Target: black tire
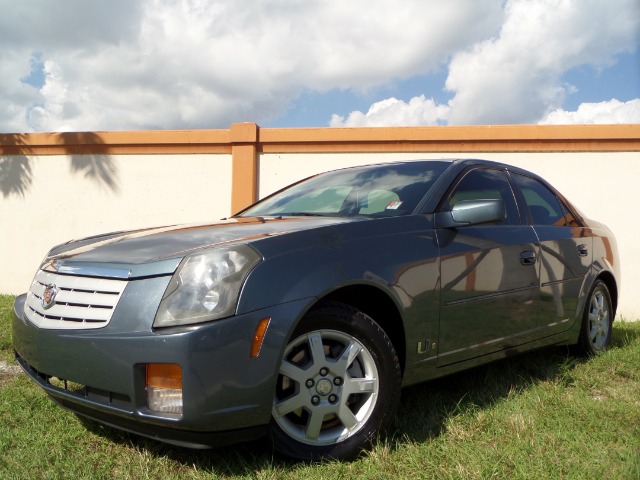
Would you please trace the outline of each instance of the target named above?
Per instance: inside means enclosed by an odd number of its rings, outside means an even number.
[[[356,309],[340,303],[326,303],[308,313],[291,337],[283,356],[274,399],[270,429],[270,437],[274,448],[278,453],[297,460],[346,459],[356,456],[382,431],[388,427],[396,411],[400,394],[401,373],[398,359],[391,341],[382,329],[368,316]]]
[[[605,351],[609,346],[611,339],[612,329],[612,325],[614,318],[614,313],[610,293],[605,283],[601,280],[597,280],[592,287],[587,298],[583,315],[579,338],[576,346],[579,354],[590,356],[597,355]]]

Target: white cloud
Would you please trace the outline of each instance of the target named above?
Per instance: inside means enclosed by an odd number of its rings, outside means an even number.
[[[622,123],[628,118],[636,118],[633,114],[635,102],[631,102],[623,108],[610,104],[596,108],[587,103],[576,112],[562,112],[561,107],[566,95],[576,92],[574,86],[563,83],[562,76],[573,68],[584,65],[603,68],[613,63],[615,54],[636,49],[640,30],[640,3],[636,0],[616,0],[605,2],[598,0],[508,0],[505,4],[505,20],[499,32],[452,56],[445,88],[455,94],[446,106],[420,97],[413,98],[408,104],[392,98],[374,103],[367,113],[356,111],[350,113],[346,119],[335,114],[331,120],[331,126],[431,125],[446,121],[450,124],[501,124],[536,123],[543,118],[548,122],[591,123],[591,118],[607,119],[613,123]]]
[[[335,127],[385,126],[405,126],[438,125],[446,123],[450,108],[445,105],[439,105],[432,99],[427,99],[423,95],[413,98],[407,103],[393,97],[376,103],[371,106],[367,113],[356,111],[352,112],[345,118],[334,114],[329,125]]]
[[[622,102],[616,99],[612,99],[611,101],[595,103],[582,103],[577,110],[572,112],[559,109],[555,110],[544,117],[539,123],[546,124],[640,124],[640,99],[636,99],[626,102]]]
[[[331,125],[392,125],[536,122],[561,106],[563,98],[572,87],[561,82],[564,72],[581,64],[604,68],[613,61],[615,54],[636,48],[640,29],[640,3],[636,0],[448,0],[406,0],[397,3],[384,0],[152,0],[103,2],[32,0],[25,2],[0,0],[0,72],[0,132],[169,128],[220,128],[236,121],[266,122],[283,114],[304,91],[323,92],[338,89],[367,92],[398,80],[431,73],[449,64],[447,87],[453,96],[449,104],[439,104],[426,94],[407,101],[393,98],[374,103],[368,112],[352,112],[345,118],[334,116]],[[44,69],[44,85],[30,79],[31,63],[36,57]]]
[[[495,33],[500,28],[503,12],[500,3],[493,0],[407,0],[400,3],[381,0],[328,1],[324,0],[215,0],[147,0],[133,3],[123,0],[101,4],[79,0],[65,2],[0,0],[0,40],[3,44],[0,65],[9,96],[1,102],[0,131],[129,129],[134,128],[224,128],[234,121],[264,121],[282,114],[303,91],[325,91],[338,88],[364,91],[399,78],[430,72],[438,68],[451,54]],[[45,86],[25,86],[22,80],[29,74],[29,61],[36,53],[55,73],[48,71]],[[28,98],[15,96],[19,89],[30,90]]]
[[[35,89],[21,82],[20,79],[28,76],[30,71],[29,56],[26,60],[16,53],[3,51],[0,48],[0,70],[8,73],[0,75],[0,115],[0,131],[17,132],[24,131],[25,123],[26,109],[31,105],[39,101],[39,97]],[[9,71],[15,78],[10,78]]]
[[[598,0],[510,0],[505,5],[506,17],[499,35],[475,45],[472,49],[455,55],[451,62],[446,87],[456,95],[450,102],[451,110],[450,122],[454,124],[534,123],[550,111],[560,107],[571,86],[563,85],[561,78],[565,72],[580,65],[605,66],[612,63],[615,53],[634,50],[640,29],[640,3],[636,0],[617,0],[605,2]]]
[[[447,105],[437,104],[430,100],[413,98],[408,105],[393,98],[377,102],[366,112],[351,112],[346,120],[334,114],[330,126],[432,125],[446,120],[450,125],[479,124],[536,123],[542,119],[546,122],[593,123],[588,119],[598,117],[600,122],[623,123],[637,117],[633,114],[635,102],[629,102],[624,108],[611,104],[586,104],[576,112],[562,112],[561,107],[566,95],[575,92],[575,87],[562,83],[562,76],[571,69],[583,65],[603,68],[613,63],[615,54],[636,49],[640,30],[640,3],[636,0],[617,0],[604,3],[598,0],[511,0],[506,2],[504,24],[496,36],[482,40],[466,50],[456,53],[451,60],[446,86],[454,95]]]
[[[3,46],[3,50],[33,49],[37,50],[46,48],[51,51],[63,49],[80,49],[99,48],[104,45],[131,42],[135,37],[140,19],[142,2],[132,2],[128,0],[109,0],[109,2],[88,2],[84,0],[66,0],[62,2],[52,2],[48,0],[30,0],[26,2],[18,2],[11,0],[0,0],[0,42]]]

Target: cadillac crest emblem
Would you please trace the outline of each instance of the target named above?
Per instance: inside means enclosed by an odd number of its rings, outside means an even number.
[[[46,286],[41,302],[44,309],[46,310],[52,307],[55,303],[55,298],[59,290],[55,283],[50,285]]]

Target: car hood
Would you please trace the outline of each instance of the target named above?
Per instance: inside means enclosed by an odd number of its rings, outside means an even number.
[[[184,256],[190,253],[228,243],[246,243],[267,237],[286,234],[297,231],[337,224],[364,220],[360,218],[332,217],[287,217],[267,218],[254,217],[229,219],[210,224],[178,225],[113,233],[68,242],[52,249],[44,263],[45,268],[63,273],[92,275],[119,278],[132,278],[173,273]]]

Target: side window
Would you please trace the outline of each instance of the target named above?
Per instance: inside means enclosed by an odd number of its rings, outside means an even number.
[[[567,221],[563,209],[556,195],[543,184],[532,178],[517,174],[512,174],[512,176],[524,195],[526,203],[529,209],[534,225],[567,226]]]
[[[448,207],[451,208],[458,202],[462,200],[482,200],[501,199],[504,203],[507,215],[506,219],[496,224],[501,225],[519,225],[520,221],[516,204],[508,181],[503,172],[499,170],[489,169],[484,168],[469,171],[458,184],[448,199]]]
[[[565,202],[564,202],[560,198],[560,203],[562,207],[566,221],[566,225],[570,226],[571,227],[580,227],[582,226],[578,220],[575,217]]]

